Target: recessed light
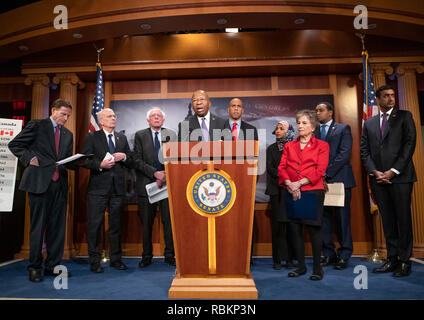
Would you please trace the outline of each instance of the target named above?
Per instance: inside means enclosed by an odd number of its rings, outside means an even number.
[[[368,24],[368,29],[374,29],[378,26],[374,23],[372,24]]]
[[[21,51],[28,51],[29,49],[29,47],[24,45],[21,45],[17,48]]]
[[[303,24],[305,21],[304,19],[300,18],[297,19],[293,22],[297,25]]]
[[[151,29],[151,25],[146,23],[142,24],[139,26],[144,30],[150,30]]]
[[[224,18],[220,18],[217,20],[217,24],[223,25],[227,23],[228,21],[228,20]]]
[[[225,28],[225,32],[230,33],[238,33],[239,31],[239,29],[237,28]]]
[[[78,33],[74,33],[73,36],[75,39],[80,39],[84,36],[82,34]]]

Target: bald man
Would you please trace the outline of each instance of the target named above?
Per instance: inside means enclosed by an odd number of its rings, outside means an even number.
[[[242,100],[238,98],[235,98],[230,101],[228,108],[229,119],[225,121],[223,134],[224,140],[234,140],[232,141],[241,140],[258,140],[258,133],[256,127],[242,120],[243,110],[244,112]]]
[[[179,141],[217,141],[221,140],[221,134],[225,121],[224,119],[218,117],[210,112],[211,103],[208,94],[203,90],[197,90],[193,92],[192,99],[192,108],[195,114],[191,116],[187,119],[179,123],[178,128],[178,137]]]

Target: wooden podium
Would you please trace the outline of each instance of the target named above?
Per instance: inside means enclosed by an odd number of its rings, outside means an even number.
[[[216,141],[214,142],[173,142],[165,143],[163,149],[176,261],[177,272],[169,291],[169,298],[199,299],[258,299],[258,293],[250,272],[250,262],[257,169],[258,141]]]

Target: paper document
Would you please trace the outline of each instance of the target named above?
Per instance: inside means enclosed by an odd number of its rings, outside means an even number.
[[[108,152],[107,152],[103,160],[104,161],[105,160],[114,159],[114,156]]]
[[[92,154],[87,155],[83,154],[80,154],[78,153],[74,155],[69,157],[56,162],[57,165],[61,165],[77,160],[81,158],[88,157],[92,156]]]
[[[329,190],[325,193],[324,206],[331,206],[344,207],[344,201],[345,195],[344,184],[340,182],[341,183],[331,183],[327,184]]]
[[[147,184],[146,187],[149,203],[153,203],[157,202],[166,198],[168,198],[168,195],[167,186],[165,185],[160,188],[158,187],[156,182],[152,182],[154,183]]]

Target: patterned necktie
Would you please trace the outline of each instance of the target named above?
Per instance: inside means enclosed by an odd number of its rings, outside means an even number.
[[[158,137],[159,132],[155,132],[154,146],[155,150],[154,158],[155,164],[156,169],[160,171],[164,170],[164,168],[163,164],[160,163],[159,159],[160,143]]]
[[[60,133],[58,124],[55,128],[54,136],[55,140],[56,155],[57,154],[58,156],[59,151]],[[57,181],[59,177],[59,170],[57,166],[56,166],[52,179],[53,181]]]
[[[321,129],[320,132],[321,136],[321,140],[325,140],[326,139],[327,131],[326,129],[327,125],[321,125]]]
[[[387,113],[383,112],[382,115],[383,118],[381,126],[381,137],[384,137],[385,131],[386,133],[387,125]]]
[[[115,146],[112,139],[113,135],[114,134],[110,134],[108,135],[109,139],[108,143],[109,147],[109,152],[112,154],[116,153],[115,152]]]
[[[237,123],[234,122],[233,124],[232,131],[233,141],[237,141],[238,134],[237,127]]]
[[[202,127],[203,140],[205,141],[209,141],[209,131],[206,124],[205,119],[206,118],[202,118],[202,123],[201,127]]]

